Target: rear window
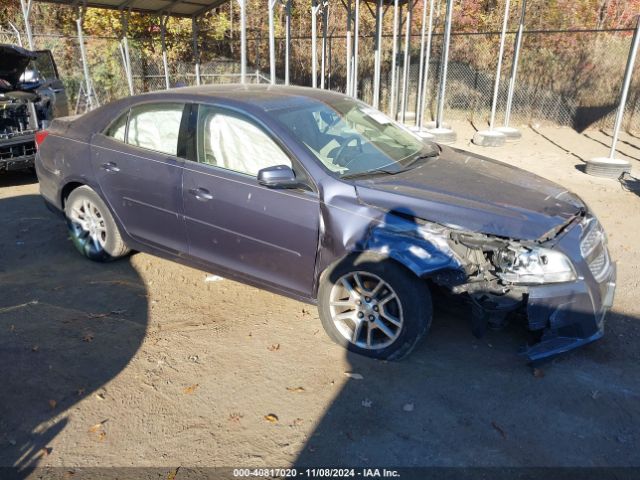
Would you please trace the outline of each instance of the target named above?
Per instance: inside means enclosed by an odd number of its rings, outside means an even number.
[[[130,112],[126,140],[129,144],[143,148],[172,155],[177,157],[180,128],[185,104],[167,103],[165,104],[154,104],[144,105],[132,108]]]
[[[105,136],[106,135],[120,141],[125,142],[126,128],[129,111],[127,111],[119,117],[116,121],[111,124],[105,132]]]
[[[33,62],[35,69],[39,72],[40,76],[46,80],[52,80],[57,79],[56,69],[50,52],[48,51],[37,51],[37,58]]]

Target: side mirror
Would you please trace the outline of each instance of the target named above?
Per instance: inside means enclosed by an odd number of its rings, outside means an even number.
[[[271,188],[297,188],[300,186],[300,182],[296,179],[294,171],[288,166],[282,165],[268,167],[258,171],[257,178],[259,184]]]

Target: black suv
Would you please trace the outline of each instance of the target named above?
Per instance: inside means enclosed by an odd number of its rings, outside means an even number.
[[[59,77],[57,68],[50,50],[31,51],[12,45],[0,44],[0,171],[24,169],[33,167],[35,152],[35,132],[47,127],[52,118],[68,115],[68,104],[66,92],[63,84]]]

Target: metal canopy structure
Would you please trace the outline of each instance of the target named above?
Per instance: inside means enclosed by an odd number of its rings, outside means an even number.
[[[68,6],[77,10],[76,20],[84,79],[79,98],[84,97],[86,108],[91,109],[99,104],[92,85],[83,37],[82,25],[86,8],[95,8],[119,11],[121,23],[120,49],[130,95],[135,94],[127,34],[130,16],[132,12],[156,16],[160,19],[163,64],[166,88],[170,88],[170,80],[166,50],[166,29],[168,17],[192,18],[193,47],[195,66],[195,76],[197,85],[201,84],[200,69],[200,61],[198,41],[198,18],[213,9],[234,0],[36,0],[41,2]],[[235,0],[240,8],[241,40],[241,84],[246,82],[246,0]],[[30,15],[33,0],[20,0],[22,9],[24,23],[29,43],[29,48],[33,49],[33,45],[30,21]],[[287,12],[288,17],[290,13],[290,7]]]
[[[80,0],[37,0],[43,2],[71,6],[82,6],[92,8],[96,8],[116,10],[125,10],[147,14],[166,14],[178,17],[197,17],[202,15],[208,11],[219,6],[227,2],[229,0],[88,0],[84,2]]]

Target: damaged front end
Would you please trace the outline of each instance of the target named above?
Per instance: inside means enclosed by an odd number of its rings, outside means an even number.
[[[416,274],[467,298],[471,302],[473,334],[482,336],[487,328],[501,328],[511,318],[525,317],[529,328],[536,340],[522,352],[533,362],[567,351],[600,338],[604,331],[604,316],[612,304],[615,285],[615,264],[610,261],[604,232],[595,218],[582,209],[574,216],[535,241],[522,241],[467,231],[454,226],[450,227],[424,221],[397,211],[387,215],[384,223],[371,229],[364,248],[388,255],[407,266]]]
[[[47,92],[38,90],[39,83],[31,80],[26,74],[33,76],[33,71],[28,69],[29,63],[37,59],[37,54],[13,45],[0,45],[0,171],[5,170],[23,169],[33,166],[36,151],[35,138],[36,131],[45,126],[51,115],[50,108],[51,99]]]

